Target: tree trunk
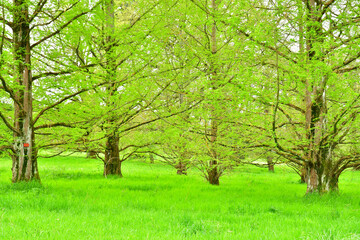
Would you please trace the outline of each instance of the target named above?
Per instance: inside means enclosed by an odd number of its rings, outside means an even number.
[[[105,177],[109,175],[112,176],[124,177],[123,176],[121,170],[121,166],[122,162],[120,161],[116,161],[118,162],[111,162],[107,164],[104,164],[104,175]]]
[[[15,152],[12,156],[12,182],[14,183],[24,181],[28,181],[35,180],[40,181],[40,178],[38,170],[37,157],[37,150],[34,145],[34,140],[27,148],[27,141],[19,137],[17,142],[14,145]]]
[[[102,174],[106,177],[108,175],[116,175],[120,177],[123,177],[121,170],[121,165],[122,161],[120,161],[119,152],[119,137],[117,136],[109,136],[107,140],[105,154],[104,169],[104,173]]]
[[[150,153],[149,156],[151,165],[152,164],[154,164],[154,155]]]
[[[272,156],[268,156],[267,159],[268,171],[270,172],[274,172],[274,168],[275,164],[272,160],[274,158]]]
[[[219,181],[220,175],[218,170],[217,161],[211,161],[211,165],[207,173],[208,175],[208,182],[212,185],[219,185]]]
[[[324,171],[319,168],[308,166],[307,169],[307,177],[306,181],[307,185],[307,194],[316,193],[322,194],[330,192],[337,192],[338,190],[338,176],[333,175],[335,174],[328,173]]]
[[[306,152],[307,158],[305,165],[306,171],[307,194],[312,193],[318,193],[322,194],[328,192],[338,190],[338,175],[335,175],[335,169],[333,169],[333,146],[332,142],[328,142],[326,137],[328,128],[327,123],[328,110],[327,105],[328,74],[324,72],[320,74],[316,71],[309,69],[309,78],[305,82],[305,127],[308,144]],[[313,0],[308,2],[307,8],[308,8],[307,16],[308,22],[306,29],[306,39],[307,63],[313,64],[313,61],[324,61],[318,57],[322,54],[321,49],[315,47],[323,42],[321,25],[319,15],[319,4]]]
[[[97,155],[96,157],[96,151],[90,150],[88,151],[87,152],[87,158],[96,159]]]
[[[301,167],[300,172],[300,183],[306,183],[306,179],[307,173],[306,175],[307,171],[305,167]]]
[[[218,151],[216,147],[216,143],[218,134],[218,116],[217,109],[215,109],[215,103],[210,106],[211,111],[210,115],[211,119],[211,126],[210,133],[211,131],[210,144],[209,156],[214,160],[209,160],[209,165],[207,169],[207,179],[210,184],[215,185],[219,185],[219,179],[220,177],[218,157]],[[217,26],[216,21],[217,20],[213,19],[212,28],[210,39],[211,54],[213,58],[211,61],[210,68],[209,67],[211,78],[211,83],[212,89],[216,89],[218,84],[218,69],[215,60],[218,51],[217,44]],[[212,0],[211,5],[215,12],[217,9],[217,5],[216,0]]]
[[[175,167],[177,170],[177,174],[180,175],[187,175],[187,169],[185,164],[184,163],[180,161]]]
[[[118,84],[116,83],[117,79],[117,72],[116,53],[114,52],[115,42],[114,36],[115,30],[115,21],[114,0],[106,0],[104,2],[105,20],[104,24],[105,34],[105,56],[106,62],[105,69],[107,77],[111,83],[107,86],[106,90],[108,94],[108,97],[106,101],[109,108],[109,115],[107,121],[109,128],[107,131],[109,137],[107,139],[105,152],[104,171],[104,176],[111,175],[115,175],[121,177],[123,176],[121,170],[121,163],[119,155],[119,137],[117,133],[116,119],[118,119],[118,116],[112,112],[116,105],[115,96],[117,93]]]
[[[13,146],[14,151],[12,155],[12,182],[40,180],[37,164],[37,156],[35,146],[35,142],[33,125],[32,88],[31,60],[30,41],[30,30],[28,18],[29,18],[27,1],[23,0],[14,0],[13,31],[14,57],[15,62],[14,66],[15,80],[18,85],[19,86],[15,92],[14,110],[14,132],[13,137],[14,141]]]

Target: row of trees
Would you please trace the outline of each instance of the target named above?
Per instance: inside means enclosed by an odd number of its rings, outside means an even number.
[[[300,173],[307,184],[307,193],[337,191],[339,175],[345,170],[360,165],[358,142],[359,81],[360,35],[360,5],[357,1],[343,0],[285,0],[281,1],[169,0],[134,1],[98,0],[87,1],[65,0],[16,0],[8,3],[0,3],[0,83],[0,151],[7,151],[12,157],[12,182],[40,180],[37,165],[39,149],[52,149],[57,155],[64,151],[87,151],[104,161],[104,175],[114,174],[122,176],[121,163],[136,154],[153,154],[174,166],[181,175],[194,164],[201,170],[209,183],[218,185],[222,173],[245,160],[244,156],[266,154],[271,166],[273,157],[277,155]]]

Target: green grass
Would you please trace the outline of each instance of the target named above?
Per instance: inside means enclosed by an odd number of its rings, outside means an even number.
[[[209,186],[196,170],[190,171],[189,176],[177,176],[173,168],[157,164],[147,164],[136,160],[123,163],[124,178],[102,178],[102,162],[78,157],[59,157],[52,159],[40,159],[39,163],[42,185],[35,183],[10,184],[12,162],[8,159],[0,159],[0,239],[169,239],[312,239],[360,239],[360,172],[347,171],[340,179],[340,194],[336,195],[303,197],[307,186],[298,183],[299,177],[288,169],[278,167],[275,174],[268,173],[265,169],[242,167],[221,178],[221,186]]]

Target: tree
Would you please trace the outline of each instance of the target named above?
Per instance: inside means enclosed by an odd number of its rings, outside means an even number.
[[[234,114],[230,107],[232,99],[234,98],[232,81],[239,78],[242,72],[241,67],[241,52],[244,45],[234,39],[235,33],[232,28],[223,23],[224,19],[230,18],[232,13],[241,11],[240,5],[222,1],[201,1],[193,1],[175,2],[174,11],[168,12],[168,17],[175,20],[167,27],[173,30],[175,36],[173,41],[178,49],[182,49],[185,54],[180,51],[174,51],[171,61],[179,65],[185,65],[188,70],[184,79],[192,79],[192,83],[183,90],[186,99],[188,93],[201,100],[201,104],[195,108],[189,113],[191,125],[190,132],[198,134],[194,139],[202,139],[193,143],[197,149],[196,159],[199,167],[210,184],[219,185],[219,179],[226,169],[230,168],[233,163],[230,156],[235,152],[223,145],[231,140],[231,124],[227,119],[229,113]],[[182,64],[181,59],[186,59],[186,63]]]
[[[359,5],[352,1],[317,1],[313,0],[305,1],[293,0],[289,1],[269,1],[266,6],[260,6],[255,3],[248,6],[260,15],[276,16],[272,24],[262,25],[256,25],[251,29],[242,28],[229,22],[240,35],[245,37],[268,53],[272,53],[272,57],[262,62],[275,70],[275,83],[271,89],[276,88],[275,96],[268,98],[269,92],[265,89],[261,92],[263,103],[272,107],[273,118],[271,122],[272,147],[280,155],[292,163],[306,170],[307,193],[324,193],[338,190],[338,179],[341,173],[348,168],[360,165],[358,148],[356,141],[359,137],[356,129],[358,122],[359,92],[357,86],[358,78],[357,71],[359,67],[358,60],[360,56],[358,51],[359,41]]]
[[[12,157],[12,182],[36,180],[40,180],[37,164],[37,149],[35,139],[35,132],[36,124],[39,124],[39,119],[44,116],[44,113],[80,93],[75,93],[59,98],[47,105],[37,105],[34,111],[34,102],[46,95],[46,89],[52,89],[52,82],[43,83],[47,77],[67,73],[74,72],[74,66],[68,66],[58,73],[56,67],[52,63],[38,61],[42,58],[42,53],[44,45],[48,49],[54,49],[50,42],[57,37],[74,22],[91,11],[97,4],[83,4],[78,1],[73,2],[45,0],[34,1],[18,0],[14,0],[13,3],[0,3],[1,11],[0,20],[3,24],[1,28],[1,55],[0,76],[1,86],[0,90],[7,94],[7,99],[14,104],[13,113],[13,118],[9,120],[10,116],[6,113],[0,112],[2,123],[13,133],[13,141],[12,146],[7,146]],[[63,88],[67,88],[64,82]],[[34,112],[37,114],[33,117]]]
[[[100,63],[97,75],[104,76],[105,80],[109,78],[110,82],[105,88],[95,92],[93,97],[97,99],[97,104],[91,106],[99,112],[102,116],[97,125],[97,129],[94,133],[98,135],[97,131],[101,130],[102,137],[97,139],[105,139],[105,144],[99,143],[104,149],[98,149],[98,153],[104,153],[104,159],[99,155],[104,163],[104,176],[111,175],[115,175],[122,176],[121,167],[121,163],[129,157],[124,158],[120,156],[121,151],[139,148],[133,141],[127,141],[128,145],[120,148],[121,137],[125,137],[129,131],[141,126],[147,121],[140,123],[134,125],[135,119],[141,114],[155,101],[162,89],[155,88],[148,82],[143,82],[141,86],[140,81],[146,81],[146,75],[151,74],[149,66],[153,60],[151,56],[147,56],[146,52],[150,51],[149,42],[150,33],[154,30],[156,23],[153,19],[142,21],[151,11],[157,5],[157,1],[146,1],[126,2],[110,0],[102,1],[101,10],[97,12],[97,17],[93,24],[98,30],[101,33],[93,36],[94,42],[91,47],[93,57]]]

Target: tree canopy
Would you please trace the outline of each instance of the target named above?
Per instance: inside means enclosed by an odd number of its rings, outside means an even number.
[[[0,152],[8,152],[12,158],[12,182],[40,180],[37,164],[38,153],[43,149],[51,149],[55,155],[65,151],[90,151],[104,162],[104,175],[122,175],[120,163],[138,154],[151,154],[174,166],[180,174],[185,174],[189,167],[198,167],[210,184],[218,185],[224,172],[242,163],[253,163],[257,155],[265,154],[270,164],[275,156],[299,172],[307,183],[307,193],[337,191],[339,175],[346,169],[360,167],[359,126],[360,89],[359,85],[360,35],[360,2],[351,0],[282,0],[258,1],[208,0],[152,1],[94,0],[89,1],[57,0],[16,0],[0,4]]]

